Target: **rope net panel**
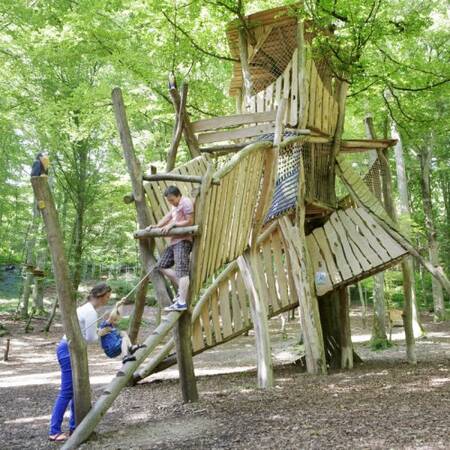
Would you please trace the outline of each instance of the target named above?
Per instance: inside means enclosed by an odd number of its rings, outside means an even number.
[[[271,205],[265,219],[266,223],[280,216],[294,211],[297,204],[297,200],[299,183],[299,173],[300,159],[304,144],[296,143],[280,149],[278,160],[277,176]]]
[[[273,28],[263,44],[250,59],[250,63],[253,85],[253,94],[260,92],[274,82],[281,76],[292,58],[294,51],[297,47],[297,25],[296,22]]]

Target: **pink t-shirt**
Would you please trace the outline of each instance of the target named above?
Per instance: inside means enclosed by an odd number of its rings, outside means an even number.
[[[194,212],[193,203],[191,199],[187,197],[182,196],[180,201],[177,207],[173,206],[171,210],[173,220],[178,223],[178,222],[186,220],[188,215],[192,215]],[[173,245],[183,240],[187,240],[192,241],[192,235],[182,235],[180,236],[174,236],[170,238],[170,245]]]

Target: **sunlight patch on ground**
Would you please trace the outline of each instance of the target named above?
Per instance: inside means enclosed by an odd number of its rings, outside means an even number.
[[[30,423],[41,422],[45,421],[45,422],[49,421],[51,416],[49,415],[41,415],[43,416],[25,417],[19,418],[5,421],[4,424],[25,424]],[[69,415],[70,414],[66,413],[65,417],[68,417]]]

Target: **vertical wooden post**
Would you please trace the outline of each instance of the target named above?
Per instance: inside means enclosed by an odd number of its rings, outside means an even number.
[[[303,129],[307,128],[309,100],[309,75],[306,69],[307,67],[307,59],[311,57],[308,47],[305,40],[305,31],[303,19],[299,19],[297,27],[298,64],[299,99],[299,113],[298,128]]]
[[[51,256],[62,319],[63,327],[68,341],[73,378],[75,417],[76,424],[79,424],[91,408],[91,398],[86,344],[82,336],[76,312],[76,302],[75,295],[69,274],[69,269],[65,254],[62,234],[57,213],[52,194],[49,187],[47,176],[31,177],[31,182],[39,209],[42,215]]]
[[[136,210],[138,225],[140,229],[146,228],[151,223],[150,214],[145,198],[144,190],[142,180],[142,172],[140,163],[135,154],[134,148],[128,124],[124,102],[120,88],[115,88],[112,92],[112,98],[115,115],[123,150],[124,158],[126,162],[132,185],[134,202]],[[148,280],[147,278],[140,286],[136,296],[135,305],[129,327],[129,332],[131,340],[135,342],[137,338],[144,309]],[[154,239],[139,239],[139,250],[143,273],[147,273],[156,264],[156,260],[153,254],[154,246]],[[156,297],[162,307],[171,303],[164,280],[161,274],[156,269],[150,274],[150,278],[154,287]]]
[[[259,275],[256,270],[257,264],[256,258],[259,258],[258,251],[254,246],[250,251],[248,251],[242,256],[238,257],[237,262],[250,299],[250,303],[252,319],[254,326],[257,356],[257,369],[258,387],[263,388],[269,388],[273,386],[273,371],[267,313],[267,306],[264,302],[261,295],[261,288],[259,280]]]
[[[353,349],[351,337],[351,333],[349,309],[349,300],[347,288],[345,287],[339,289],[339,309],[340,335],[341,359],[341,369],[353,369]]]
[[[181,389],[184,402],[194,402],[198,401],[198,393],[195,376],[192,354],[192,342],[191,338],[192,330],[192,301],[194,296],[199,290],[197,273],[201,270],[200,247],[201,240],[198,238],[193,241],[190,269],[190,280],[187,299],[188,310],[183,313],[179,320],[174,334],[176,346],[176,352],[179,371]],[[200,194],[195,206],[195,222],[199,227],[199,234],[202,234],[203,216],[204,206],[207,193],[211,185],[213,169],[209,164],[200,188]]]
[[[291,268],[297,294],[299,301],[301,325],[304,335],[306,359],[307,371],[312,374],[325,374],[327,370],[324,344],[319,312],[318,302],[313,283],[312,265],[309,261],[309,253],[307,253],[306,242],[304,234],[304,230],[292,225],[289,218],[283,217],[280,221],[280,225],[281,233],[287,249]]]
[[[253,87],[251,76],[249,63],[248,58],[248,40],[245,28],[240,27],[239,30],[239,38],[240,60],[243,78],[243,94],[244,100],[245,112],[248,112],[248,108],[250,104],[250,99],[252,95]]]

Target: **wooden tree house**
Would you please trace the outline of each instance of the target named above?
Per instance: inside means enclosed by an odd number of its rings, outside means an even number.
[[[257,13],[229,25],[227,32],[231,53],[239,62],[234,64],[229,94],[236,97],[237,114],[190,122],[184,109],[186,88],[176,102],[178,142],[182,129],[194,159],[163,174],[143,174],[135,156],[122,100],[116,89],[112,96],[123,147],[133,185],[133,193],[126,200],[136,205],[140,229],[136,233],[146,270],[150,267],[153,247],[159,253],[165,245],[160,230],[144,231],[145,226],[162,218],[169,209],[162,193],[169,184],[176,184],[185,196],[196,192],[195,226],[187,230],[195,235],[191,264],[190,309],[187,313],[170,313],[146,341],[147,347],[137,352],[137,361],[126,364],[103,393],[90,415],[80,426],[64,448],[70,448],[86,438],[128,380],[138,381],[175,363],[177,359],[172,351],[176,345],[184,399],[193,400],[196,394],[192,356],[231,340],[251,329],[255,329],[259,387],[269,387],[272,383],[272,366],[267,319],[299,307],[305,346],[305,366],[309,373],[325,373],[328,367],[352,368],[353,362],[347,292],[347,286],[396,264],[409,253],[421,257],[401,234],[383,206],[380,184],[381,170],[389,170],[384,161],[377,157],[366,177],[359,176],[351,166],[347,153],[385,149],[395,144],[393,140],[341,140],[345,110],[346,86],[334,77],[324,60],[313,59],[310,48],[311,35],[308,25],[299,20],[295,8],[285,7]],[[337,200],[335,188],[336,175],[347,188],[350,196]],[[171,329],[179,330],[174,337],[162,341]],[[158,287],[156,294],[160,300],[164,293]]]

